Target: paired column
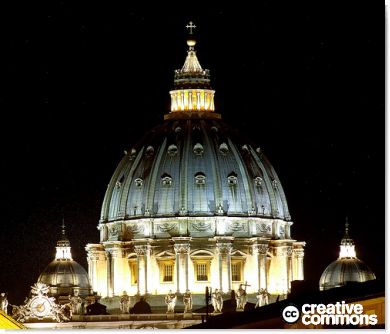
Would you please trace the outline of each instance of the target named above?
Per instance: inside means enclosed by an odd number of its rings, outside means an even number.
[[[98,253],[94,251],[89,251],[88,254],[87,258],[88,262],[88,272],[90,280],[90,281],[93,291],[98,291],[98,286],[97,267],[97,262],[99,259],[99,253]]]
[[[218,256],[219,283],[219,289],[227,294],[232,288],[231,264],[231,252],[233,248],[232,246],[232,242],[234,238],[230,237],[216,237],[216,249]]]
[[[114,246],[114,247],[106,249],[107,269],[107,296],[111,297],[122,293],[125,285],[123,281],[123,276],[124,274],[123,269],[123,265],[122,261],[125,255],[125,250],[120,246]]]
[[[148,274],[150,271],[150,245],[146,244],[141,245],[135,245],[134,248],[135,252],[137,255],[137,266],[138,270],[137,289],[137,294],[144,295],[148,293],[149,286],[148,285]]]
[[[267,264],[266,259],[267,261],[268,244],[266,243],[257,243],[253,245],[253,253],[256,254],[257,259],[257,276],[258,290],[263,289],[267,289]]]
[[[190,243],[191,237],[174,237],[171,239],[175,242],[174,247],[176,259],[176,287],[177,293],[184,293],[189,287],[188,267],[189,263]]]

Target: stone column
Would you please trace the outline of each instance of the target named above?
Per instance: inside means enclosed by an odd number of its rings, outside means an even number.
[[[150,245],[146,244],[142,244],[144,245],[135,245],[134,248],[135,252],[137,255],[138,278],[137,283],[137,293],[143,295],[148,293],[148,268],[149,264],[148,264],[150,257]]]
[[[97,288],[98,283],[97,270],[97,262],[99,258],[99,253],[98,253],[94,251],[89,251],[88,254],[87,258],[88,260],[88,272],[90,280],[90,281],[93,291],[98,291],[98,286]]]
[[[121,245],[116,245],[116,247],[112,248],[110,252],[111,254],[111,259],[112,275],[111,273],[112,281],[112,286],[113,296],[117,295],[121,295],[126,288],[126,281],[124,269],[124,264],[123,260],[125,259],[125,250]]]
[[[295,248],[295,246],[293,250],[294,260],[294,265],[296,266],[294,269],[294,275],[293,279],[296,280],[303,280],[304,278],[304,269],[303,265],[304,255],[304,251],[303,247],[301,248]]]
[[[108,297],[112,297],[114,294],[114,279],[113,274],[114,276],[113,263],[112,258],[111,249],[106,249],[107,269],[107,295]]]
[[[287,289],[290,293],[291,289],[291,282],[293,279],[293,272],[292,255],[293,251],[292,246],[288,246],[286,250],[287,256],[287,278],[288,276],[287,284]]]
[[[183,293],[189,288],[188,281],[189,280],[188,273],[188,268],[190,248],[190,242],[191,238],[187,237],[175,237],[171,239],[175,242],[174,247],[176,258],[176,275],[177,293]]]
[[[257,258],[257,278],[258,290],[263,289],[267,289],[267,265],[266,261],[267,257],[268,245],[267,243],[259,243],[253,245],[253,253],[256,254]]]
[[[219,288],[222,292],[226,293],[230,292],[232,288],[231,269],[231,260],[232,242],[233,238],[225,237],[216,237],[217,242],[216,243],[216,250],[218,255],[219,263]]]

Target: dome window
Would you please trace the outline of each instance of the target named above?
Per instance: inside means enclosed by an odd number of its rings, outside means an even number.
[[[152,146],[148,146],[146,150],[146,156],[149,157],[153,155],[154,153],[154,148]]]
[[[134,149],[131,149],[130,153],[129,158],[131,161],[134,160],[134,159],[136,155],[137,151],[133,148]]]
[[[173,144],[169,146],[167,152],[168,150],[168,155],[172,157],[176,155],[177,155],[178,149],[176,145]]]
[[[224,142],[222,143],[221,143],[219,147],[219,151],[223,154],[227,154],[229,150],[229,149],[226,143]]]
[[[211,127],[211,130],[216,133],[218,132],[218,128],[216,126],[212,126],[214,127]]]
[[[279,229],[279,234],[280,238],[284,238],[285,236],[285,231],[284,226],[280,226]]]
[[[277,190],[278,184],[278,182],[275,178],[272,182],[272,185],[275,190]]]
[[[182,130],[180,126],[177,126],[174,131],[177,133],[181,132],[181,130]]]
[[[204,152],[204,148],[203,147],[200,143],[196,143],[194,146],[193,151],[196,155],[201,156],[202,156],[203,152]]]
[[[237,184],[237,174],[234,172],[233,172],[229,174],[227,178],[229,186],[233,186]]]
[[[200,172],[199,172],[195,174],[195,184],[200,185],[204,185],[206,180],[206,177],[204,173]]]
[[[254,182],[256,186],[261,187],[262,185],[263,180],[260,176],[256,176],[258,177],[255,177]]]
[[[143,180],[140,178],[136,178],[134,181],[134,182],[137,188],[138,187],[142,187],[143,183]]]
[[[161,178],[162,182],[163,187],[164,186],[168,186],[168,187],[172,185],[172,177],[166,173],[164,173]]]

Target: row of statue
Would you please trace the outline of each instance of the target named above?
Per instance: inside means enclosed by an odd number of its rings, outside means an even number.
[[[65,305],[68,306],[70,319],[74,315],[81,315],[85,313],[84,307],[87,302],[79,296],[79,292],[76,290],[73,296],[69,294],[69,303]],[[234,292],[234,296],[236,303],[236,311],[243,311],[247,302],[246,284],[240,284],[239,288]],[[223,296],[219,289],[215,289],[210,295],[211,303],[214,309],[213,314],[222,313],[223,303]],[[174,313],[177,300],[177,294],[169,290],[168,294],[165,297],[165,303],[167,307],[167,313]],[[266,289],[262,288],[258,291],[256,297],[257,301],[255,307],[257,308],[268,304],[270,295]],[[187,289],[185,293],[183,294],[182,299],[184,306],[184,313],[191,313],[193,304],[191,291]],[[120,298],[120,309],[121,313],[125,314],[130,312],[130,296],[124,291],[122,296]],[[0,309],[7,314],[8,302],[6,295],[3,291],[0,295]],[[141,302],[147,303],[142,298]]]
[[[234,292],[234,295],[236,303],[236,311],[244,311],[245,306],[247,302],[247,297],[246,288],[247,284],[240,284],[238,290]],[[215,289],[211,294],[211,302],[214,309],[213,313],[222,313],[223,303],[223,298],[222,294],[219,289]],[[258,292],[256,296],[257,301],[255,307],[256,308],[269,304],[269,297],[270,295],[266,289],[262,288]],[[174,313],[174,309],[176,304],[177,295],[170,290],[165,297],[165,303],[167,306],[167,313]],[[192,311],[192,296],[190,290],[187,289],[183,295],[184,313],[188,313]]]

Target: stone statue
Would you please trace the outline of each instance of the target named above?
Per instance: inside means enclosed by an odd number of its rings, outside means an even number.
[[[190,313],[192,310],[192,296],[190,290],[187,289],[185,293],[183,294],[184,312],[185,313]]]
[[[255,307],[256,308],[266,305],[268,305],[269,301],[269,297],[270,295],[267,290],[268,289],[262,288],[261,288],[256,296],[257,300]]]
[[[129,313],[130,300],[130,296],[128,296],[126,291],[123,291],[123,294],[120,299],[120,309],[122,314],[126,314]]]
[[[74,294],[73,296],[69,295],[70,307],[70,316],[72,317],[73,314],[78,315],[82,315],[83,313],[83,299],[79,296],[79,292],[78,290],[74,290]]]
[[[243,311],[247,301],[247,296],[246,291],[243,287],[243,284],[240,284],[239,288],[236,293],[236,300],[237,306],[236,311]]]
[[[165,297],[165,302],[167,306],[167,313],[174,313],[174,310],[176,302],[176,294],[169,290],[168,294]]]
[[[215,289],[211,296],[212,302],[213,307],[214,309],[213,313],[220,313],[222,312],[223,304],[223,298],[221,294],[218,289]]]
[[[8,302],[6,295],[3,291],[0,295],[0,309],[6,314],[7,314]]]

